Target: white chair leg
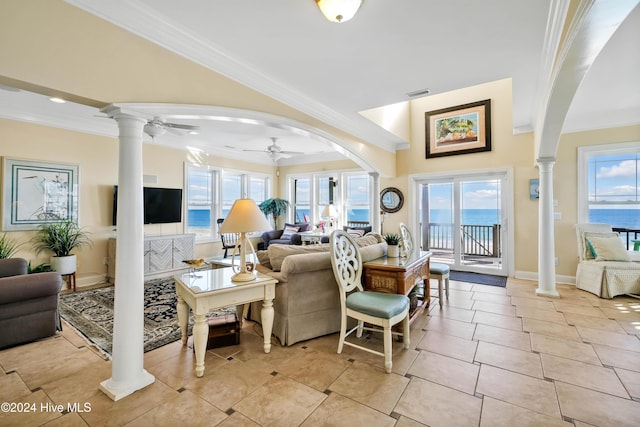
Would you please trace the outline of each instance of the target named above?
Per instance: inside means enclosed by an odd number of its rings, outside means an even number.
[[[358,321],[358,328],[356,333],[356,337],[359,338],[361,338],[363,334],[364,326],[364,321]]]
[[[407,315],[403,320],[403,341],[404,347],[405,349],[409,349],[410,343],[410,331],[409,314],[407,314]]]
[[[443,283],[444,281],[442,277],[439,277],[438,280],[438,295],[440,308],[442,308],[443,304]]]
[[[445,281],[446,297],[448,300],[449,296],[449,276],[447,275]]]
[[[392,373],[392,335],[390,326],[385,326],[383,331],[384,343],[384,361],[385,369],[387,373]]]
[[[346,335],[347,320],[346,316],[342,316],[341,323],[341,328],[340,332],[339,343],[337,353],[341,355],[343,348]]]

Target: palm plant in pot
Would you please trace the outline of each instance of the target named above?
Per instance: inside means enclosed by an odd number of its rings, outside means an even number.
[[[285,213],[290,205],[289,201],[279,198],[270,198],[260,203],[259,208],[263,213],[267,216],[271,215],[273,219],[274,223],[274,229],[277,229],[277,218]]]
[[[14,240],[8,237],[6,233],[0,237],[0,259],[11,258],[18,250],[23,243],[18,243]]]
[[[67,221],[47,223],[39,226],[36,234],[33,239],[37,253],[47,250],[53,252],[50,262],[52,269],[62,274],[73,274],[76,270],[76,255],[70,253],[74,249],[86,246],[90,247],[92,243],[89,237],[89,233],[79,227],[75,222],[67,220]]]

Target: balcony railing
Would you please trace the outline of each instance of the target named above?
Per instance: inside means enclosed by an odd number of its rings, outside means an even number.
[[[619,233],[621,238],[625,243],[627,250],[634,250],[634,240],[640,240],[640,229],[618,228],[615,227],[611,229],[615,232]]]
[[[461,234],[462,254],[469,255],[499,258],[501,254],[500,224],[488,225],[475,225],[465,224],[461,226]],[[449,223],[429,223],[427,235],[428,245],[429,249],[444,250],[453,250],[453,224]]]

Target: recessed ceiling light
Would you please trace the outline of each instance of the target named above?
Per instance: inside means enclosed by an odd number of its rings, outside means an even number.
[[[65,100],[60,98],[55,97],[51,97],[53,98],[50,98],[50,102],[51,101],[55,103],[59,103],[62,104],[66,102]]]
[[[428,88],[424,89],[423,89],[412,92],[410,92],[406,94],[408,97],[415,97],[420,96],[427,95],[430,93],[430,89]]]
[[[198,135],[199,133],[199,132],[192,130],[188,132],[188,134],[193,135]]]

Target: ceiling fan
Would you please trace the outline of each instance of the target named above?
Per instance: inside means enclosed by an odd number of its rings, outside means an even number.
[[[284,151],[281,147],[276,144],[277,138],[275,137],[271,137],[272,143],[271,145],[267,146],[265,150],[255,150],[245,149],[242,151],[253,152],[263,152],[267,154],[274,162],[280,158],[284,156],[295,155],[303,155],[305,152],[289,151]]]
[[[154,117],[154,119],[149,121],[144,126],[144,132],[148,135],[153,139],[156,137],[161,136],[168,130],[175,130],[174,133],[183,134],[177,131],[180,130],[194,131],[200,128],[199,126],[178,124],[163,121],[160,117]]]

